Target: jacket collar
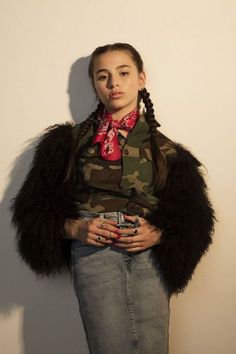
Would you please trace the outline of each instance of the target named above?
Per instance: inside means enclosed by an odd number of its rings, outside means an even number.
[[[132,146],[143,145],[145,142],[150,141],[150,136],[149,129],[148,125],[145,120],[145,110],[143,109],[140,114],[140,117],[138,118],[136,123],[131,132],[128,134],[126,143]],[[93,125],[91,125],[86,134],[81,138],[80,143],[82,145],[91,138],[91,140],[96,132],[96,127],[95,129]]]

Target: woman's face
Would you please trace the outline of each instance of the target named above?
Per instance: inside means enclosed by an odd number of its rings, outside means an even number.
[[[135,64],[127,52],[119,50],[115,50],[113,51],[109,51],[95,58],[93,70],[93,83],[95,92],[110,113],[119,115],[119,117],[128,113],[137,107],[138,91],[145,87],[145,73],[143,72],[139,73]]]

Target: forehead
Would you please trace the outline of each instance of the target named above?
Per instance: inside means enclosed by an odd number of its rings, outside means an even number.
[[[132,67],[136,67],[131,57],[127,52],[118,50],[113,50],[115,51],[109,51],[100,55],[94,59],[94,71],[98,70],[99,69],[105,69],[110,70],[122,65],[128,65]]]

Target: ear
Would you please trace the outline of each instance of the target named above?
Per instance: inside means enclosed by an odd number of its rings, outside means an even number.
[[[139,80],[139,90],[141,90],[145,87],[146,81],[146,75],[144,71],[143,71],[137,75],[139,75],[138,82]]]

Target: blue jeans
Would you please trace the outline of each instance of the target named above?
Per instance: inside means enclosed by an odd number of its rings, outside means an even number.
[[[160,278],[160,271],[155,257],[151,248],[133,254],[112,245],[100,247],[85,244],[78,240],[73,240],[71,249],[72,255],[72,265],[73,283],[76,295],[78,299],[82,321],[84,326],[90,354],[168,354],[169,318],[169,296],[166,292]],[[84,218],[88,220],[98,216],[111,218],[115,220],[118,213],[94,213],[84,212]]]

